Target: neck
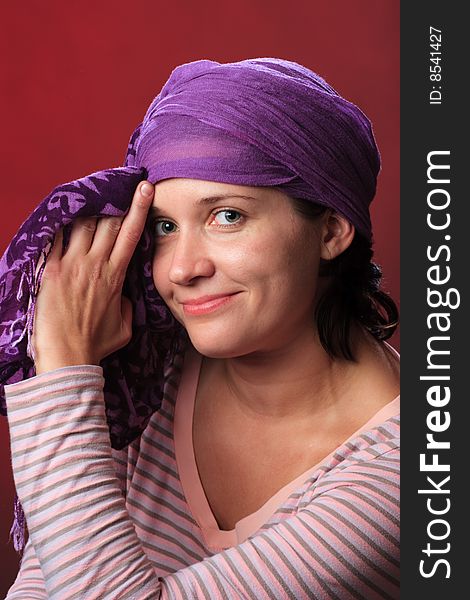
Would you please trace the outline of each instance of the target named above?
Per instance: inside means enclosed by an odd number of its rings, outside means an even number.
[[[222,359],[204,359],[208,370],[211,389],[221,390],[219,395],[223,402],[229,402],[236,414],[257,421],[264,420],[271,422],[281,419],[301,419],[307,416],[320,416],[343,398],[354,384],[358,364],[344,359],[331,359],[320,343],[314,331],[307,332],[279,348],[266,351],[259,351],[238,357]],[[359,363],[363,352],[365,338],[363,334],[354,336],[353,351],[357,352]]]

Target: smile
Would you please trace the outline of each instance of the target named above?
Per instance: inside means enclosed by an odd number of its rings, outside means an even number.
[[[208,300],[204,302],[200,302],[192,304],[190,303],[183,303],[183,307],[185,314],[190,315],[200,315],[209,313],[213,312],[229,303],[236,294],[237,293],[233,294],[222,296]]]

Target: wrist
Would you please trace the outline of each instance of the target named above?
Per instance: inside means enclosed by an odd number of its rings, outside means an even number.
[[[53,352],[43,352],[35,358],[35,367],[36,375],[46,372],[69,366],[86,365],[99,365],[99,360],[97,360],[89,353],[83,352],[79,353],[67,351],[55,351]]]

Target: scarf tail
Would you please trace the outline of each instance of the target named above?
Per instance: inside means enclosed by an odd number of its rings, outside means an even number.
[[[25,546],[26,524],[25,515],[18,497],[15,492],[14,509],[14,518],[12,526],[10,530],[9,541],[13,540],[13,544],[16,551],[22,556]]]

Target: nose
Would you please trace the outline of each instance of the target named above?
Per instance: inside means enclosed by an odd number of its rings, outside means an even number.
[[[184,233],[180,231],[178,238],[174,245],[172,258],[168,276],[172,283],[180,285],[188,285],[197,277],[211,277],[215,271],[215,266],[213,261],[210,257],[203,241],[200,236],[188,231]]]

